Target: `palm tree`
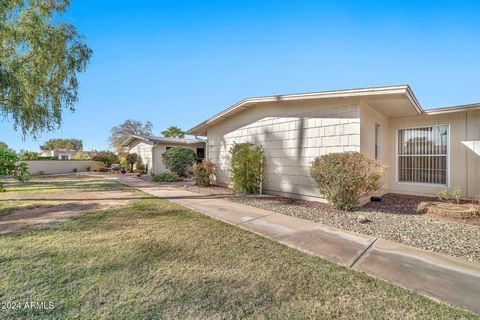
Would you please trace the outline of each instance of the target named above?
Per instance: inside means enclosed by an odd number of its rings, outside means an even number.
[[[185,132],[178,127],[174,126],[171,126],[165,130],[160,133],[165,137],[184,138],[185,134]]]

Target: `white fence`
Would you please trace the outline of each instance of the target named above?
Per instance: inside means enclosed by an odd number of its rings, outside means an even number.
[[[62,173],[83,172],[87,171],[87,167],[90,167],[91,170],[97,169],[99,167],[103,166],[102,163],[96,161],[90,160],[27,160],[19,162],[26,162],[29,166],[29,170],[31,175],[56,174]]]

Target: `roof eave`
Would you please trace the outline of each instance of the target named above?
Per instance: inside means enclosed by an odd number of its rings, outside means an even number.
[[[392,94],[405,94],[406,96],[414,107],[418,114],[421,114],[423,111],[414,94],[409,85],[399,85],[395,86],[391,86],[353,89],[329,91],[309,93],[295,94],[281,95],[260,97],[248,98],[244,99],[228,108],[220,112],[187,131],[187,134],[206,136],[206,127],[213,122],[219,119],[228,117],[229,114],[239,109],[243,110],[248,109],[247,105],[255,105],[261,103],[283,101],[306,100],[324,98],[343,98],[369,95]]]

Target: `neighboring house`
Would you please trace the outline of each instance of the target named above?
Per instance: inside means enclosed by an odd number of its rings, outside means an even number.
[[[39,152],[39,156],[42,157],[52,157],[57,158],[60,160],[72,160],[74,156],[77,151],[73,150],[57,149],[55,150],[42,150]]]
[[[438,109],[423,110],[408,85],[250,98],[243,100],[189,130],[188,134],[208,137],[207,158],[217,164],[217,183],[230,186],[230,155],[229,150],[234,143],[253,143],[263,147],[265,154],[265,164],[263,190],[268,193],[292,197],[319,198],[319,193],[310,176],[310,166],[315,157],[334,152],[359,151],[386,164],[387,168],[384,192],[435,196],[439,190],[456,186],[461,188],[465,197],[478,197],[480,193],[480,104],[476,104]]]
[[[132,135],[120,146],[126,147],[129,153],[136,153],[140,158],[140,162],[145,165],[148,173],[157,175],[158,174],[167,171],[162,160],[162,154],[171,147],[186,147],[195,151],[198,158],[202,161],[205,157],[205,148],[206,142],[202,139],[194,139],[172,138],[165,137],[143,136]]]

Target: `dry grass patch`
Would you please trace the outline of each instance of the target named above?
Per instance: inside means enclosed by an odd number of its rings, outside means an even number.
[[[47,227],[78,215],[85,211],[96,209],[107,206],[128,205],[132,200],[144,197],[140,192],[101,177],[72,176],[36,177],[25,183],[11,182],[6,184],[7,192],[0,193],[0,234],[23,230],[30,228]]]

